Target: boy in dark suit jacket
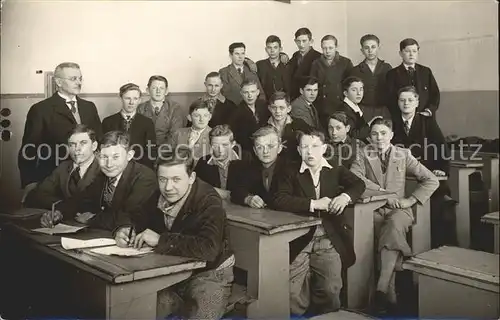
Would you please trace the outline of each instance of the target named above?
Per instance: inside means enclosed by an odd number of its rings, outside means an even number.
[[[138,248],[147,245],[153,247],[156,253],[191,258],[206,261],[207,266],[173,287],[168,288],[158,292],[157,317],[162,318],[172,314],[177,314],[188,319],[218,319],[223,316],[231,291],[235,259],[230,247],[226,214],[220,198],[214,188],[197,178],[193,170],[194,162],[189,148],[181,147],[173,152],[160,156],[156,167],[159,190],[149,197],[142,207],[140,218],[133,226],[123,224],[116,233],[117,244],[122,247],[127,247],[129,243]],[[132,238],[128,238],[132,226]]]
[[[269,58],[257,61],[257,69],[259,78],[266,97],[269,99],[275,92],[280,91],[289,93],[286,66],[282,61],[280,54],[282,50],[282,47],[280,38],[274,35],[270,35],[266,40],[266,52]]]
[[[350,136],[356,139],[366,142],[369,135],[369,127],[365,119],[364,114],[359,105],[363,97],[363,89],[364,85],[361,79],[356,77],[347,77],[342,83],[344,99],[338,110],[344,112],[349,118],[351,123]]]
[[[62,163],[32,191],[28,195],[24,204],[26,207],[51,209],[52,204],[58,201],[67,199],[84,190],[92,183],[97,175],[100,171],[99,164],[94,154],[98,146],[95,132],[86,126],[80,124],[73,129],[68,139],[69,153],[72,160],[67,160]]]
[[[266,126],[259,129],[251,136],[254,143],[253,149],[258,160],[250,162],[246,168],[240,171],[236,180],[236,185],[231,195],[231,201],[241,205],[246,205],[253,208],[262,208],[272,206],[273,191],[275,191],[277,182],[279,179],[280,174],[286,166],[289,161],[286,157],[279,155],[283,148],[281,137],[275,128],[271,126]]]
[[[241,157],[241,148],[237,148],[234,140],[233,133],[227,124],[214,127],[210,132],[209,137],[212,151],[211,154],[205,156],[199,159],[196,165],[195,170],[199,178],[213,186],[223,200],[229,200],[233,189],[236,184],[237,175],[239,170],[242,170]],[[239,154],[235,150],[240,152]]]
[[[60,220],[77,218],[81,222],[88,222],[92,227],[108,230],[114,230],[118,226],[133,223],[140,212],[140,208],[158,188],[155,173],[150,169],[132,160],[134,151],[130,149],[130,140],[127,134],[117,131],[105,133],[100,143],[98,157],[101,173],[97,175],[92,184],[87,187],[85,191],[61,202],[56,205],[54,215],[50,212],[44,214],[41,219],[42,226],[52,226]]]
[[[434,117],[427,117],[420,114],[416,111],[419,101],[419,95],[414,87],[408,86],[400,89],[398,95],[398,102],[401,113],[401,117],[394,121],[394,134],[393,143],[402,147],[410,149],[412,155],[437,176],[440,177],[449,176],[449,159],[451,159],[450,151],[443,134]],[[443,245],[456,245],[455,224],[455,206],[456,202],[450,197],[451,193],[449,186],[446,180],[441,180],[440,185],[431,198],[431,239],[432,247],[437,247]]]
[[[406,86],[415,86],[419,95],[419,105],[416,111],[425,116],[435,116],[439,106],[440,98],[440,91],[436,81],[430,68],[417,63],[419,50],[419,43],[414,39],[408,38],[400,41],[400,55],[403,60],[402,64],[388,72],[386,77],[387,83],[387,99],[389,110],[391,113],[391,117],[395,120],[400,117],[401,113],[398,106],[398,99],[397,94],[399,89]]]
[[[317,78],[319,82],[319,90],[318,101],[327,114],[337,111],[342,102],[342,87],[341,83],[353,66],[353,65],[350,59],[340,55],[337,50],[338,40],[332,35],[325,35],[321,41],[321,45],[323,52],[322,56],[314,61],[311,68],[311,76]]]
[[[54,169],[58,166],[60,159],[66,150],[59,149],[67,143],[69,134],[77,124],[84,124],[96,132],[97,138],[101,137],[101,122],[95,104],[91,102],[78,97],[82,86],[82,75],[78,63],[66,62],[58,65],[54,72],[54,77],[57,87],[57,92],[50,97],[33,105],[29,110],[27,115],[22,142],[18,157],[18,164],[22,188],[25,188],[25,195],[36,186],[36,184],[51,174]],[[48,148],[40,147],[47,144]]]
[[[219,70],[219,73],[223,82],[222,93],[226,98],[232,101],[237,105],[243,101],[240,92],[242,83],[246,81],[254,81],[259,89],[259,99],[265,100],[266,98],[257,74],[257,70],[250,69],[249,65],[245,58],[246,46],[240,42],[232,43],[229,47],[229,53],[232,63],[229,65]]]
[[[273,207],[278,210],[319,217],[322,219],[322,224],[314,228],[307,234],[290,243],[290,254],[292,263],[290,267],[290,285],[291,313],[302,315],[311,303],[313,307],[313,314],[327,313],[338,310],[340,306],[339,294],[342,287],[342,268],[346,269],[354,263],[355,257],[351,235],[347,233],[348,228],[342,214],[346,206],[351,202],[355,202],[365,190],[365,186],[362,180],[357,177],[344,167],[330,165],[323,156],[327,147],[324,134],[315,130],[299,135],[299,149],[302,159],[300,164],[290,166],[285,173],[278,181],[277,189],[274,194]],[[311,281],[308,275],[311,271]]]
[[[151,119],[141,114],[137,113],[137,108],[140,102],[141,96],[141,89],[135,84],[129,83],[124,85],[120,89],[120,96],[122,103],[122,109],[117,113],[108,117],[103,120],[102,129],[104,133],[112,131],[123,131],[130,136],[130,141],[134,151],[134,159],[138,162],[152,168],[155,157],[155,151],[156,137],[154,129],[154,125]]]
[[[349,73],[350,76],[361,78],[364,84],[364,95],[361,103],[363,112],[365,113],[366,119],[371,119],[376,116],[390,117],[390,114],[387,108],[386,97],[386,75],[388,71],[392,69],[392,65],[378,58],[378,53],[380,46],[380,40],[376,35],[368,34],[360,38],[361,52],[366,58],[352,69]]]
[[[266,102],[262,100],[257,99],[260,91],[257,82],[252,80],[247,80],[242,83],[240,95],[243,97],[243,101],[238,105],[229,122],[231,129],[234,133],[234,137],[236,141],[240,145],[242,149],[250,153],[253,145],[250,137],[256,130],[267,122],[270,115]]]
[[[290,60],[287,64],[287,70],[290,94],[290,98],[292,101],[300,96],[300,88],[302,88],[303,78],[310,75],[312,63],[322,55],[312,47],[314,42],[311,31],[307,28],[300,28],[295,33],[295,42],[299,50],[295,52]]]

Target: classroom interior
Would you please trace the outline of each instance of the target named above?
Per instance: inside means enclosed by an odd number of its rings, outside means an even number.
[[[493,140],[499,138],[498,87],[498,2],[490,0],[458,1],[171,1],[7,1],[2,2],[0,108],[11,110],[8,140],[0,142],[0,209],[3,213],[21,208],[22,191],[17,163],[27,112],[32,105],[46,98],[44,73],[51,72],[61,61],[74,61],[80,65],[84,79],[81,97],[95,103],[101,120],[121,109],[118,91],[123,83],[134,82],[144,89],[151,74],[162,74],[169,80],[169,97],[185,108],[204,93],[204,76],[229,64],[227,48],[231,42],[245,42],[247,56],[255,61],[265,58],[265,38],[273,33],[281,38],[284,52],[291,56],[295,52],[294,33],[301,26],[312,30],[315,50],[320,50],[319,41],[326,34],[337,36],[339,54],[350,58],[355,65],[363,60],[359,43],[360,37],[370,32],[381,39],[380,57],[395,67],[401,63],[398,44],[407,37],[418,39],[420,46],[419,63],[431,67],[441,92],[441,101],[436,118],[445,136],[459,138],[474,137]],[[461,196],[459,211],[463,212],[466,220],[456,231],[465,237],[458,248],[452,247],[424,250],[405,267],[409,277],[404,284],[409,292],[405,302],[409,318],[450,316],[447,311],[455,309],[456,315],[469,319],[484,317],[491,319],[500,317],[498,254],[498,154],[485,156],[480,165],[459,164],[453,168],[457,178],[456,194]],[[169,265],[181,266],[176,275],[167,274],[160,260],[147,261],[148,266],[109,267],[121,264],[120,258],[112,257],[98,266],[88,267],[78,252],[50,262],[50,266],[72,280],[86,274],[80,282],[88,285],[72,288],[67,283],[63,288],[80,291],[80,298],[92,296],[91,302],[61,306],[63,312],[76,308],[85,314],[85,307],[99,305],[101,318],[150,318],[155,314],[149,300],[142,297],[185,278],[201,264],[191,260],[168,261]],[[270,257],[270,252],[288,251],[287,245],[273,238],[270,230],[280,233],[279,220],[265,226],[245,228],[246,218],[235,209],[236,229],[245,240],[236,240],[236,247],[252,257],[241,263],[249,277],[243,294],[252,297],[233,303],[231,312],[251,318],[286,318],[287,310],[275,308],[288,295],[284,288],[265,289],[265,280],[285,281],[282,273],[287,256]],[[370,268],[357,264],[347,276],[348,288],[344,313],[316,319],[356,319],[353,314],[367,314],[366,305],[369,298]],[[30,281],[40,281],[30,276],[30,265],[35,257],[46,255],[51,249],[29,251],[32,256],[21,269],[27,275],[21,279],[16,297],[22,297],[22,290],[30,290]],[[384,199],[368,198],[367,203],[356,204],[351,209],[353,217],[360,217]],[[484,188],[472,191],[469,174],[481,171]],[[374,256],[365,252],[374,242],[365,238],[358,245],[366,262],[373,262]],[[267,273],[259,269],[264,262],[281,264],[279,270]],[[438,301],[446,296],[457,303],[444,303],[443,311],[433,309]],[[45,244],[39,236],[16,240]],[[97,283],[105,289],[95,293],[92,285]],[[297,222],[304,229],[312,226],[303,220]],[[64,293],[58,292],[54,299],[64,299]],[[62,248],[50,256],[63,256]],[[7,240],[0,230],[0,243]],[[50,281],[36,283],[50,287]],[[359,233],[367,226],[359,224]]]

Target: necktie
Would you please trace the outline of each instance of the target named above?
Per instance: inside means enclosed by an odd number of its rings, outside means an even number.
[[[379,156],[381,163],[381,168],[384,175],[387,169],[389,159],[389,155],[386,153],[382,154],[379,154]]]
[[[266,170],[264,173],[264,186],[267,192],[268,190],[268,193],[270,188],[269,181],[269,174]]]
[[[317,112],[313,104],[312,103],[308,106],[310,107],[310,111],[312,118],[313,122],[313,126],[316,128],[319,128],[319,121],[318,117]]]
[[[68,189],[71,197],[72,196],[78,191],[78,183],[80,180],[81,179],[80,174],[80,168],[78,165],[71,173],[68,183]]]
[[[188,141],[188,144],[190,148],[194,147],[195,144],[198,140],[201,134],[198,130],[191,130],[190,133]]]
[[[158,116],[161,110],[161,107],[154,107],[154,112],[156,116]]]
[[[410,80],[411,85],[415,86],[415,68],[411,67],[408,67],[408,72]]]
[[[303,59],[303,55],[301,54],[298,55],[297,64],[300,65],[302,63]]]
[[[112,177],[114,178],[108,178],[104,191],[104,193],[103,197],[105,202],[109,205],[111,205],[114,193],[116,188],[114,185],[117,179],[117,177]]]
[[[76,102],[77,101],[67,101],[67,104],[71,105],[70,106],[71,111],[74,115],[77,112],[76,105],[75,106]]]
[[[131,122],[132,122],[131,117],[130,115],[127,115],[124,122],[124,128],[125,132],[128,132],[130,128]]]
[[[238,68],[238,71],[240,75],[243,75],[243,68]]]
[[[404,123],[404,128],[406,135],[408,135],[410,130],[410,124],[408,120],[405,120]]]

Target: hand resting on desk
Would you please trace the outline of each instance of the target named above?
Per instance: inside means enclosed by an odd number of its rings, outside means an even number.
[[[158,244],[160,236],[159,234],[155,232],[150,229],[147,229],[137,235],[133,243],[134,248],[139,249],[145,244],[146,244],[151,247],[156,247]]]
[[[128,247],[132,244],[134,243],[136,235],[134,230],[133,229],[131,235],[129,238],[130,232],[132,227],[123,227],[118,230],[115,235],[115,239],[117,246],[122,247]]]

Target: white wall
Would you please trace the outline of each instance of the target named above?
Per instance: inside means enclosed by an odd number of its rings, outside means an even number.
[[[203,78],[208,73],[229,64],[228,47],[231,42],[243,41],[247,46],[247,53],[254,61],[265,57],[265,38],[274,33],[282,39],[284,50],[290,54],[297,49],[293,41],[295,31],[302,26],[309,27],[319,42],[320,38],[327,33],[334,33],[342,43],[346,43],[345,3],[329,1],[294,1],[290,4],[273,1],[62,1],[42,1],[32,2],[7,0],[2,7],[1,68],[1,93],[43,93],[43,75],[35,74],[36,70],[52,71],[61,61],[73,61],[80,64],[84,78],[84,93],[102,93],[117,92],[119,87],[126,82],[134,82],[144,87],[151,74],[164,74],[169,79],[171,92],[203,91]],[[345,47],[340,50],[346,53]]]
[[[382,40],[381,57],[395,66],[401,63],[399,55],[399,43],[402,39],[410,37],[417,39],[420,45],[420,62],[431,67],[442,91],[457,91],[498,90],[498,4],[492,0],[463,1],[350,1],[346,3],[347,8],[348,52],[350,56],[356,63],[362,60],[359,41],[360,37],[367,33],[374,33]]]

